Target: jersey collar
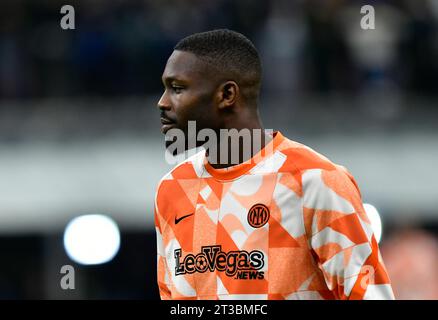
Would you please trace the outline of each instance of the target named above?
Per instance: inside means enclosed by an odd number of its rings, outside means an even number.
[[[233,180],[245,174],[259,163],[268,157],[272,155],[284,139],[284,136],[278,131],[273,131],[273,139],[267,144],[255,155],[250,159],[242,163],[225,168],[219,169],[215,169],[208,161],[206,156],[204,159],[204,166],[206,170],[210,175],[219,180]]]

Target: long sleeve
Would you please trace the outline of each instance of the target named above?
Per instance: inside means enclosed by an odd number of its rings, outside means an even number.
[[[162,230],[160,226],[159,218],[156,205],[155,203],[154,216],[156,233],[157,247],[157,277],[159,292],[161,299],[166,300],[171,299],[171,293],[168,285],[166,279],[168,279],[167,274],[168,267],[165,255],[164,246],[162,236]]]
[[[328,288],[336,299],[394,299],[389,279],[380,254],[377,242],[373,234],[371,224],[363,207],[360,192],[354,179],[345,168],[339,166],[332,170],[314,169],[304,171],[302,175],[303,191],[303,213],[307,222],[306,229],[310,249],[323,275]]]

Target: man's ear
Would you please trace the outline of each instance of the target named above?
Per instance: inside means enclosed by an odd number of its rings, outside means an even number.
[[[219,109],[228,109],[233,106],[236,102],[238,98],[239,92],[239,87],[237,83],[233,81],[226,81],[220,85],[217,92],[218,92],[218,100],[219,104],[218,105]]]

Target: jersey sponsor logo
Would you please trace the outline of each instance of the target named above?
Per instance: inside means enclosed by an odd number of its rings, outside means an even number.
[[[188,214],[183,216],[179,218],[175,217],[175,225],[177,224],[184,219],[193,215],[195,213],[190,213],[192,214]]]
[[[249,224],[253,227],[255,228],[259,228],[264,226],[268,221],[270,217],[270,212],[268,208],[268,207],[263,204],[256,204],[251,207],[251,208],[248,213],[247,219]]]
[[[264,267],[264,254],[258,250],[254,250],[249,252],[244,250],[232,251],[223,253],[221,245],[215,245],[213,246],[203,246],[200,253],[196,254],[188,254],[182,259],[182,249],[174,249],[174,256],[176,261],[175,270],[175,275],[191,274],[196,272],[203,273],[207,271],[213,272],[216,270],[220,272],[224,272],[228,276],[237,279],[264,279],[264,271],[258,271]]]

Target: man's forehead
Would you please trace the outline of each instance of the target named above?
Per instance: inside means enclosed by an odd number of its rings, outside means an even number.
[[[189,78],[196,77],[204,73],[205,73],[207,65],[204,61],[199,58],[194,54],[190,52],[175,50],[171,55],[168,60],[163,74],[163,79],[170,78]]]

